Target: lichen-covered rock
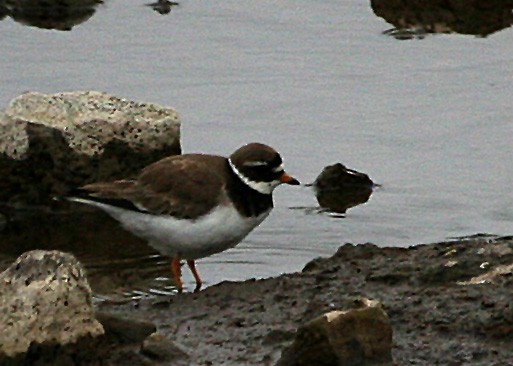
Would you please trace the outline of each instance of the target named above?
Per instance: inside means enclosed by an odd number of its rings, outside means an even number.
[[[284,350],[276,366],[290,366],[313,365],[324,366],[349,365],[353,366],[364,365],[386,365],[391,364],[392,358],[391,354],[392,346],[392,329],[387,315],[377,301],[362,300],[364,306],[359,309],[329,312],[311,321],[298,329],[295,339],[291,346]]]
[[[143,147],[149,150],[159,149],[170,144],[170,134],[176,139],[179,126],[178,114],[173,109],[160,107],[154,104],[140,103],[119,98],[104,93],[93,91],[86,92],[74,92],[49,95],[34,92],[25,94],[11,101],[4,114],[13,121],[31,122],[53,128],[64,133],[64,138],[72,149],[80,153],[91,156],[103,153],[106,144],[113,140],[119,140],[134,148]],[[14,157],[21,158],[28,152],[27,140],[22,140]]]
[[[31,343],[42,344],[56,344],[63,345],[76,342],[85,335],[95,337],[104,334],[103,326],[95,319],[94,314],[91,291],[81,264],[71,255],[64,252],[35,250],[23,254],[6,270],[0,274],[0,355],[13,356],[27,351]]]
[[[48,203],[52,196],[63,194],[70,188],[94,181],[113,179],[132,175],[146,165],[163,157],[180,153],[180,122],[178,114],[174,109],[153,104],[136,102],[93,91],[81,91],[48,95],[32,92],[14,99],[0,116],[0,176],[5,177],[0,182],[0,202],[40,204]]]

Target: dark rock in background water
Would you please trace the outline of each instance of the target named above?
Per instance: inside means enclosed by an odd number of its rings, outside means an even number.
[[[485,36],[511,26],[513,22],[513,0],[507,0],[435,0],[431,1],[417,0],[371,0],[371,7],[375,14],[398,28],[390,33],[400,39],[409,39],[414,37],[418,34],[429,33],[458,33]]]
[[[364,203],[368,201],[375,185],[371,179],[366,174],[347,168],[342,163],[338,163],[324,168],[312,185],[314,189],[316,197],[320,206],[338,213],[345,213],[347,209]]]
[[[179,3],[166,0],[158,0],[157,2],[145,4],[145,5],[150,7],[156,12],[162,15],[164,15],[169,14],[174,6],[178,6],[180,4]]]
[[[101,0],[11,0],[4,3],[5,15],[9,15],[13,20],[23,24],[40,28],[67,31],[71,30],[74,26],[87,21],[95,12],[97,6],[104,2]]]

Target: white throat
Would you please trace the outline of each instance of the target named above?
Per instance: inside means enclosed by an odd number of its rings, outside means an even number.
[[[231,159],[227,159],[232,170],[247,186],[256,191],[263,194],[271,194],[276,187],[281,183],[278,179],[270,182],[258,182],[250,180],[239,171],[232,162]]]

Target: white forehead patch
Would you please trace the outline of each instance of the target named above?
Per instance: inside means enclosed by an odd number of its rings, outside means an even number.
[[[279,166],[272,169],[272,172],[276,173],[281,172],[285,171],[284,170],[284,166],[283,163],[279,165]]]
[[[239,171],[232,162],[231,159],[227,159],[232,170],[246,185],[262,194],[271,194],[276,187],[281,184],[281,180],[276,180],[269,182],[258,182],[250,180]]]

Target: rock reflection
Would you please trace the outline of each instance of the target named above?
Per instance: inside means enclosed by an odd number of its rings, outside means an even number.
[[[45,29],[52,29],[64,31],[69,31],[76,25],[80,24],[88,20],[95,12],[97,6],[104,2],[101,0],[0,0],[0,19],[6,16],[10,16],[14,20],[19,23]]]
[[[4,19],[9,13],[9,11],[7,7],[5,5],[3,1],[0,1],[0,21]]]
[[[513,0],[435,0],[431,1],[417,0],[371,0],[371,7],[375,14],[393,25],[396,28],[385,33],[400,39],[422,38],[427,33],[455,33],[477,35],[483,37],[513,25]]]
[[[312,185],[314,189],[317,200],[320,206],[333,212],[343,214],[350,208],[364,203],[368,201],[372,193],[374,187],[376,186],[370,178],[366,174],[347,168],[342,163],[338,163],[333,165],[325,167]]]
[[[143,241],[126,232],[115,222],[103,213],[86,208],[70,210],[59,206],[55,207],[17,208],[0,204],[0,272],[9,266],[18,256],[27,251],[35,249],[58,250],[74,254],[86,268],[90,285],[95,293],[106,298],[126,299],[136,296],[148,295],[156,291],[170,293],[174,293],[174,284],[170,278],[169,260],[160,256]],[[65,201],[62,205],[69,206]]]

